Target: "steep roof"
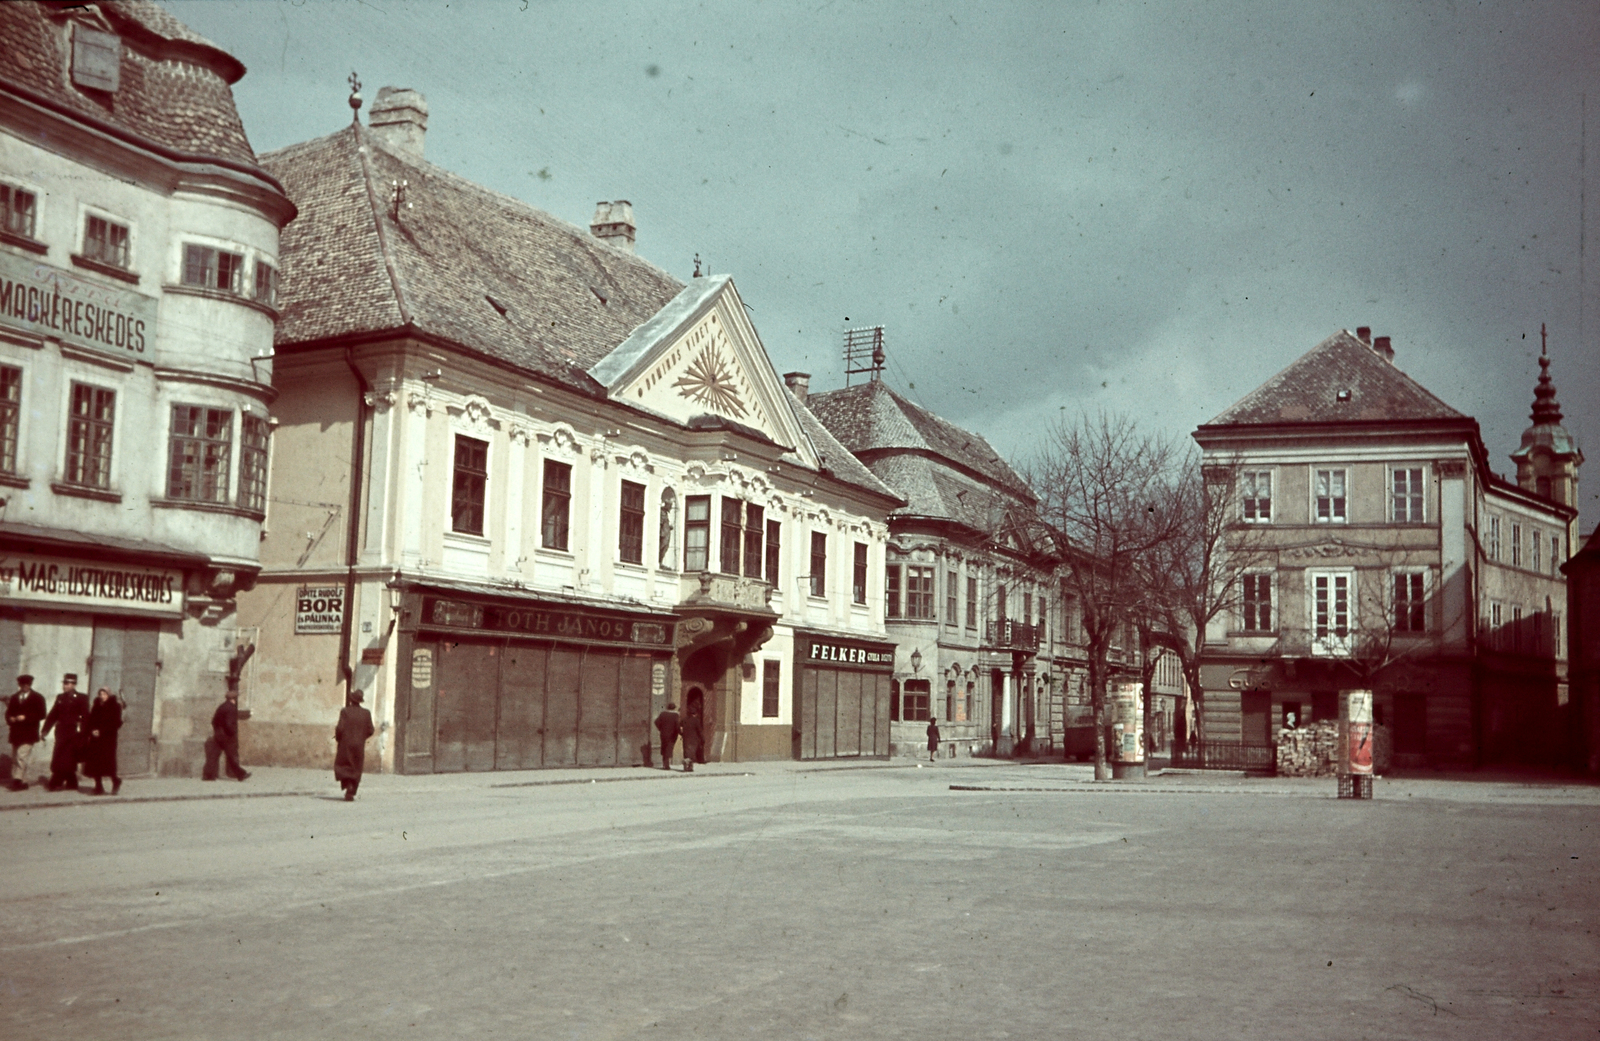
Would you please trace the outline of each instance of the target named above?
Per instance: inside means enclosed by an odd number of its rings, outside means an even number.
[[[586,372],[677,296],[684,284],[638,257],[516,199],[496,193],[419,158],[389,150],[375,134],[356,123],[331,135],[264,155],[261,160],[285,185],[301,214],[282,234],[284,269],[277,340],[281,346],[342,335],[409,328],[532,372],[588,388],[596,386]],[[397,208],[394,183],[405,183]]]
[[[87,4],[0,3],[0,88],[82,119],[125,132],[145,142],[193,157],[209,157],[259,170],[236,108],[230,85],[244,75],[244,67],[235,58],[182,25],[175,17],[149,0]],[[121,41],[117,91],[88,90],[76,84],[71,73],[74,24],[117,35]]]
[[[1345,330],[1330,336],[1205,425],[1210,426],[1345,423],[1421,420],[1463,420],[1468,419],[1413,380],[1367,344]]]
[[[963,429],[892,391],[883,381],[875,380],[855,386],[810,394],[805,402],[846,448],[871,462],[886,455],[917,452],[928,453],[947,461],[951,469],[965,470],[981,481],[993,482],[1013,495],[1031,502],[1035,498],[1024,480],[999,455],[981,435]]]
[[[811,441],[825,470],[842,482],[873,491],[892,499],[903,501],[905,497],[894,487],[879,479],[868,467],[864,465],[842,444],[833,435],[804,402],[793,400],[796,414],[806,435]]]

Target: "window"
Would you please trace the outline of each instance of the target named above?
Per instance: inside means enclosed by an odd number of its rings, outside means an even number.
[[[643,536],[645,512],[645,485],[625,480],[621,482],[619,525],[619,560],[625,563],[641,564],[643,559]]]
[[[763,685],[762,714],[763,718],[775,718],[779,717],[780,695],[780,676],[781,662],[773,660],[763,660]]]
[[[725,574],[739,575],[740,571],[740,564],[742,552],[742,527],[744,504],[742,500],[723,497],[721,501],[720,559],[720,571]]]
[[[1426,578],[1422,572],[1399,573],[1393,576],[1394,590],[1394,617],[1396,630],[1403,632],[1422,632],[1426,630],[1425,604],[1424,594]]]
[[[1523,562],[1522,557],[1522,527],[1520,523],[1513,522],[1510,527],[1511,562],[1514,567],[1521,567]]]
[[[1272,576],[1268,574],[1248,574],[1243,576],[1243,630],[1253,632],[1272,631]]]
[[[1541,533],[1537,530],[1533,530],[1530,534],[1530,568],[1536,572],[1541,570],[1541,544],[1542,540]]]
[[[542,543],[545,548],[566,551],[569,547],[569,527],[572,465],[546,460],[543,469],[542,522]]]
[[[278,273],[276,268],[264,261],[258,259],[255,265],[255,279],[254,296],[257,301],[269,307],[275,307],[277,302]]]
[[[1031,590],[1025,590],[1022,594],[1022,611],[1021,620],[1024,625],[1031,625],[1033,621],[1033,599]]]
[[[946,589],[946,624],[953,627],[958,625],[958,602],[959,580],[958,572],[951,570],[947,572]]]
[[[886,617],[893,618],[901,617],[901,577],[902,571],[900,565],[889,565],[886,569]]]
[[[706,495],[685,497],[685,570],[692,572],[709,571],[710,497]]]
[[[1241,476],[1241,484],[1243,519],[1248,523],[1267,523],[1271,521],[1272,498],[1272,471],[1246,471]]]
[[[827,535],[822,532],[813,532],[811,536],[810,559],[810,595],[820,597],[825,595],[825,580],[827,561]]]
[[[30,239],[34,238],[37,212],[37,201],[34,193],[13,185],[0,184],[0,228],[10,234]]]
[[[246,413],[242,419],[239,491],[239,505],[245,509],[264,514],[266,508],[269,438],[269,424],[267,419]]]
[[[70,483],[108,489],[116,392],[73,382],[71,393],[65,480]]]
[[[930,681],[913,679],[904,681],[901,698],[901,720],[906,721],[928,721],[930,717]]]
[[[243,255],[194,244],[186,244],[182,280],[183,284],[235,293],[242,293],[241,281],[244,261]]]
[[[1345,573],[1312,572],[1309,576],[1312,588],[1312,622],[1315,641],[1314,654],[1348,654],[1351,628],[1350,608],[1351,574]]]
[[[488,442],[462,435],[455,435],[455,445],[452,496],[452,532],[483,536],[487,469]],[[551,465],[561,465],[546,463],[546,546],[551,546],[549,539],[549,482]],[[565,524],[563,519],[561,544],[558,548],[565,548]]]
[[[1513,605],[1512,610],[1512,623],[1511,627],[1512,647],[1513,652],[1521,652],[1523,648],[1523,609],[1521,605]]]
[[[1501,522],[1499,516],[1490,517],[1490,525],[1488,553],[1491,560],[1496,561],[1501,560]]]
[[[935,618],[934,607],[934,567],[907,566],[906,571],[906,616],[910,618],[929,619]]]
[[[18,367],[0,366],[0,473],[17,474],[20,427],[20,399],[22,384],[22,370]]]
[[[780,588],[780,548],[781,522],[769,519],[766,523],[765,567],[765,580],[776,588]]]
[[[229,470],[231,459],[231,410],[184,405],[174,405],[172,411],[168,498],[218,503],[227,501]]]
[[[667,488],[662,491],[658,527],[658,567],[671,568],[676,561],[674,536],[676,521],[676,495],[673,489]]]
[[[996,620],[1003,623],[1007,618],[1007,588],[1002,584],[997,584],[996,591]]]
[[[83,248],[83,256],[89,260],[120,268],[127,268],[129,264],[129,230],[127,226],[99,217],[91,215],[86,220]]]
[[[1552,534],[1550,538],[1550,571],[1552,575],[1556,574],[1559,570],[1562,560],[1560,553],[1561,539],[1559,535]]]
[[[1492,628],[1498,630],[1503,623],[1503,608],[1500,602],[1496,601],[1491,603],[1490,618],[1490,624]]]
[[[857,604],[865,604],[867,600],[867,584],[868,548],[866,544],[855,542],[854,547],[852,581],[852,594],[853,602]]]
[[[746,521],[744,535],[744,576],[757,579],[762,578],[763,556],[764,508],[753,503],[746,505]]]
[[[1423,472],[1422,468],[1409,468],[1392,470],[1392,509],[1394,523],[1420,523],[1424,521]]]
[[[977,610],[978,606],[978,580],[976,576],[969,576],[967,580],[966,627],[974,630],[978,624]]]
[[[1319,523],[1343,523],[1346,519],[1346,471],[1340,470],[1316,470],[1316,497],[1315,520]]]

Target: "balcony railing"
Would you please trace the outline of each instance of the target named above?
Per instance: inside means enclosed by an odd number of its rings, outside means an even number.
[[[987,623],[985,643],[990,646],[1025,651],[1037,651],[1039,644],[1039,627],[1007,619]]]

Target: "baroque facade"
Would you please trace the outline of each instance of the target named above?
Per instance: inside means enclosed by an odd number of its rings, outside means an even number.
[[[284,236],[283,316],[276,344],[277,419],[261,580],[242,608],[261,632],[262,659],[243,745],[255,761],[324,766],[332,757],[332,723],[350,690],[364,691],[378,725],[377,754],[384,769],[410,773],[652,762],[652,718],[670,701],[705,718],[710,760],[886,755],[891,656],[879,610],[887,513],[899,500],[835,441],[776,376],[731,277],[676,279],[635,255],[632,205],[604,202],[587,231],[458,177],[424,159],[428,107],[417,92],[384,88],[362,124],[263,157],[302,209]]]
[[[192,774],[202,758],[210,714],[229,683],[247,676],[252,633],[237,618],[236,599],[258,572],[268,445],[279,231],[296,211],[277,181],[257,163],[235,109],[230,86],[245,74],[239,62],[152,3],[0,4],[0,478],[0,674],[33,673],[41,690],[52,691],[64,672],[78,674],[80,689],[112,688],[128,703],[118,754],[123,773]]]
[[[1240,490],[1234,551],[1250,555],[1238,605],[1207,632],[1201,659],[1206,688],[1204,734],[1211,739],[1271,744],[1291,711],[1301,723],[1336,717],[1340,689],[1372,688],[1378,722],[1391,728],[1396,766],[1549,763],[1559,757],[1554,735],[1567,696],[1564,563],[1576,532],[1576,469],[1583,459],[1567,438],[1547,436],[1560,421],[1546,367],[1535,396],[1535,438],[1524,438],[1516,484],[1493,473],[1476,421],[1448,406],[1398,369],[1390,341],[1364,328],[1331,336],[1194,434],[1207,466],[1232,471]]]

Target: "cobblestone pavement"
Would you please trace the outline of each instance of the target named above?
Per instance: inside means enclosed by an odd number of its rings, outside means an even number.
[[[0,1037],[305,1038],[365,1036],[567,1038],[1564,1038],[1600,1036],[1600,788],[1586,782],[1486,776],[1380,778],[1372,802],[1334,799],[1334,781],[1185,773],[1096,785],[1087,766],[962,760],[937,763],[712,764],[689,775],[645,769],[369,778],[349,805],[325,772],[258,769],[248,781],[130,780],[119,797],[0,792]]]

